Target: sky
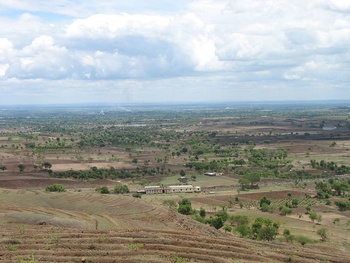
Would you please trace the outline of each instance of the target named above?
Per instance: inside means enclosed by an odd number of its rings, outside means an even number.
[[[89,0],[0,0],[0,105],[17,104],[115,103],[172,102],[268,101],[311,100],[335,100],[350,99],[350,0],[344,0],[134,0]]]

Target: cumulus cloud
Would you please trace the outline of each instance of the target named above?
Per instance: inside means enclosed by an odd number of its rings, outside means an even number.
[[[216,70],[221,67],[216,54],[215,43],[207,26],[193,14],[188,13],[180,16],[138,15],[123,14],[117,15],[95,15],[82,19],[78,19],[64,26],[63,34],[43,35],[37,37],[28,45],[16,50],[15,54],[9,62],[8,77],[53,79],[70,77],[75,78],[115,79],[122,78],[143,78],[166,77],[182,75],[190,75],[197,71],[205,71]],[[8,39],[3,48],[12,48],[12,44]]]
[[[227,89],[233,93],[240,87],[245,87],[250,90],[254,83],[262,83],[266,86],[279,84],[281,88],[292,90],[297,82],[314,88],[317,83],[328,83],[338,87],[350,81],[349,71],[350,51],[350,23],[349,18],[350,6],[347,1],[331,0],[288,1],[220,0],[166,1],[145,1],[133,9],[136,0],[126,3],[119,1],[102,0],[98,2],[56,0],[52,2],[39,0],[27,1],[0,1],[0,8],[6,11],[0,14],[0,58],[0,82],[5,87],[9,87],[18,81],[26,85],[32,81],[36,83],[64,83],[76,89],[85,82],[94,83],[97,90],[111,81],[124,84],[113,86],[120,90],[123,85],[129,86],[141,97],[146,98],[139,90],[131,87],[144,86],[146,90],[151,87],[150,83],[157,81],[172,87],[178,89],[184,85],[189,86],[182,93],[190,95],[191,88],[198,93],[198,84],[208,88],[203,90],[208,98],[215,97],[209,89],[210,84],[213,90],[219,90],[218,86],[228,87],[220,91],[227,97]],[[172,84],[171,80],[182,85]]]

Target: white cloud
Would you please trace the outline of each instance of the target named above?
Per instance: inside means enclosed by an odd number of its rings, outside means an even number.
[[[325,7],[330,9],[334,11],[343,12],[349,12],[350,10],[350,3],[349,1],[339,0],[322,0],[318,3],[321,5],[325,6]]]
[[[0,61],[6,59],[13,51],[13,46],[9,39],[5,38],[0,38]]]
[[[4,11],[0,15],[0,85],[17,88],[35,83],[51,95],[63,84],[77,91],[82,91],[79,85],[86,87],[89,82],[88,94],[94,94],[94,88],[119,93],[113,89],[132,89],[133,98],[148,98],[141,90],[151,91],[153,82],[161,91],[159,96],[166,96],[166,90],[174,98],[191,97],[203,87],[201,98],[229,98],[229,92],[242,95],[234,97],[244,99],[244,88],[250,91],[256,86],[256,93],[264,99],[266,94],[277,96],[277,92],[259,92],[258,88],[273,86],[291,91],[297,87],[296,83],[307,86],[310,90],[322,82],[346,91],[350,78],[350,23],[349,19],[350,5],[348,1],[334,0],[313,0],[303,1],[243,0],[143,1],[132,0],[128,2],[106,0],[96,1],[76,1],[56,0],[48,2],[41,0],[8,1],[0,0],[0,6]],[[172,91],[160,88],[162,84],[182,91],[178,96]],[[214,95],[217,90],[223,95]],[[46,86],[55,87],[47,90]]]

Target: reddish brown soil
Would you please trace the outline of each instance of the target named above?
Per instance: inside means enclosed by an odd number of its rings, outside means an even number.
[[[115,182],[109,180],[103,179],[97,179],[91,182],[85,182],[81,180],[68,179],[48,178],[32,176],[18,175],[7,175],[3,176],[0,176],[0,188],[20,189],[21,188],[43,188],[53,184],[60,184],[67,188],[76,188],[93,187],[101,185],[115,185]]]
[[[1,235],[0,242],[0,262],[16,262],[22,259],[34,258],[41,262],[162,262],[180,262],[178,260],[185,259],[189,262],[215,262],[219,263],[232,262],[269,262],[273,260],[283,262],[290,262],[291,254],[294,262],[306,263],[317,262],[335,262],[344,263],[349,261],[347,255],[337,251],[327,249],[321,245],[315,254],[315,248],[307,246],[303,247],[292,244],[284,244],[272,242],[255,242],[238,238],[231,235],[205,235],[199,232],[180,230],[168,230],[130,229],[103,231],[92,231],[46,226],[31,226],[20,233],[18,225],[2,225],[0,231]]]
[[[129,196],[103,195],[87,192],[47,193],[40,191],[8,190],[1,190],[0,197],[0,262],[19,262],[20,260],[33,258],[40,262],[174,262],[178,262],[184,259],[188,262],[269,262],[273,261],[280,262],[294,262],[307,263],[326,262],[343,263],[348,262],[349,254],[336,248],[328,249],[327,244],[314,246],[274,242],[260,242],[238,238],[232,234],[226,234],[207,225],[194,221],[189,217],[180,215],[169,210]],[[109,223],[108,230],[94,230],[96,220]],[[231,196],[212,196],[213,200],[220,202],[226,200]],[[287,191],[274,192],[272,196],[287,196]],[[252,199],[257,198],[255,194],[245,194]],[[299,192],[292,192],[292,196],[297,196]],[[98,210],[89,212],[90,207]],[[22,200],[30,197],[31,200]]]
[[[306,193],[307,192],[301,191],[270,191],[272,192],[254,193],[246,193],[242,194],[242,192],[239,196],[239,198],[243,200],[259,200],[264,196],[265,196],[270,199],[274,200],[275,199],[280,199],[289,198],[288,193],[291,193],[291,198],[304,197]]]

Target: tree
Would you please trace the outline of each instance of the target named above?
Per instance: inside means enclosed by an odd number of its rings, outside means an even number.
[[[20,172],[23,172],[25,170],[26,166],[23,164],[19,164],[18,167]]]
[[[206,216],[206,210],[202,207],[201,206],[199,213],[202,218],[205,218]]]
[[[328,229],[322,228],[321,228],[317,230],[317,234],[320,236],[322,241],[324,241],[328,239],[327,230]]]
[[[284,206],[281,206],[279,210],[281,215],[286,216],[286,215],[290,215],[292,213],[292,209],[288,207]]]
[[[48,162],[45,162],[41,165],[46,169],[50,169],[52,166],[52,164]]]
[[[185,171],[183,170],[180,171],[180,176],[182,176],[182,177],[186,175]]]
[[[134,193],[132,196],[135,198],[140,198],[143,196],[139,193]]]
[[[2,165],[1,164],[0,169],[3,171],[7,170],[7,167]]]
[[[317,219],[318,215],[316,213],[312,212],[309,214],[309,217],[312,221],[313,222]]]
[[[345,211],[349,209],[350,209],[350,202],[346,201],[338,200],[339,201],[335,201],[334,204],[338,207],[340,211]]]
[[[29,143],[25,143],[25,147],[27,148],[34,149],[36,146],[34,142],[27,142]]]
[[[297,208],[299,204],[299,200],[297,198],[293,198],[292,201],[292,207],[296,208],[296,206]]]
[[[180,201],[179,202],[178,212],[185,215],[189,215],[193,213],[191,202],[190,200],[185,198]]]
[[[271,204],[271,200],[269,199],[265,196],[263,196],[260,200],[260,207],[264,206],[262,205],[265,204],[270,205]]]
[[[46,191],[49,192],[64,192],[67,190],[64,188],[65,187],[59,184],[54,184],[52,185],[51,185],[45,188]]]
[[[217,229],[221,229],[219,228],[223,227],[224,223],[223,219],[221,217],[217,216],[216,216],[212,218],[211,218],[209,222],[210,225]]]
[[[116,185],[114,189],[114,193],[119,194],[129,193],[130,192],[128,186],[126,185]]]
[[[249,217],[245,215],[232,215],[231,217],[230,215],[228,219],[229,221],[232,226],[247,225],[249,224]]]
[[[100,193],[103,194],[110,194],[110,192],[108,188],[109,187],[103,186],[99,187],[98,186],[95,190]]]
[[[229,216],[226,210],[221,210],[223,211],[216,212],[215,215],[216,217],[220,217],[224,223],[225,222],[226,222]]]
[[[243,224],[236,227],[236,233],[237,231],[240,235],[240,237],[251,237],[252,235],[252,230],[247,224]]]
[[[255,221],[252,226],[252,230],[254,238],[262,240],[265,240],[270,241],[275,239],[278,233],[279,225],[279,223],[267,218],[258,217]]]
[[[285,229],[283,233],[284,238],[285,236],[286,242],[292,242],[294,238],[293,234],[292,236],[290,231],[289,229]]]
[[[250,181],[249,180],[245,178],[241,178],[239,181],[239,182],[241,185],[241,189],[244,190],[249,187],[249,186]]]

